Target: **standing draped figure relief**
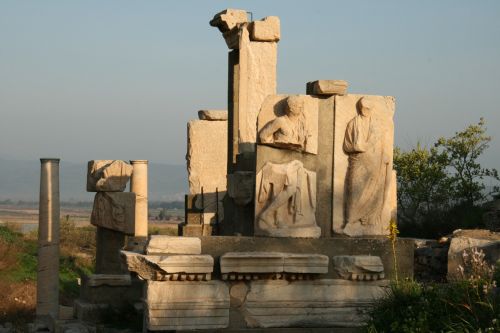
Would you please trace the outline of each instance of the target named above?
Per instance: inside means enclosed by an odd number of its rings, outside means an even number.
[[[392,145],[387,144],[391,134],[392,122],[374,111],[376,103],[368,97],[363,97],[357,104],[358,114],[347,125],[343,147],[344,151],[348,156],[348,167],[346,183],[345,225],[344,233],[352,236],[364,234],[363,229],[373,229],[381,224],[385,224],[389,221],[382,221],[384,206],[388,200],[390,186],[392,178]]]

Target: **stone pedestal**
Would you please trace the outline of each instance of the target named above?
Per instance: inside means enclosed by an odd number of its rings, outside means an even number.
[[[130,162],[133,167],[133,171],[130,186],[130,191],[136,194],[135,223],[135,237],[147,237],[148,233],[148,160],[131,160]]]
[[[126,235],[120,232],[101,227],[97,227],[96,236],[96,261],[95,272],[98,274],[122,274],[128,272],[121,267],[120,251],[124,248],[126,242]]]
[[[59,178],[59,159],[47,158],[41,158],[41,164],[39,209],[38,253],[37,280],[37,301],[36,312],[37,318],[44,320],[46,318],[57,319],[59,314],[59,235],[60,213]]]

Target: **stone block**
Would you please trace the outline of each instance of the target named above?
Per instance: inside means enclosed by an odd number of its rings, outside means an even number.
[[[146,247],[146,254],[201,254],[201,240],[196,237],[178,237],[174,236],[152,235]]]
[[[329,259],[327,256],[319,254],[307,254],[285,253],[284,256],[284,263],[283,272],[288,273],[295,273],[318,274],[324,274],[328,273]]]
[[[96,226],[121,232],[130,235],[134,235],[135,231],[135,212],[136,194],[131,192],[98,192],[95,197],[94,201],[93,210],[91,216],[91,224]]]
[[[88,162],[87,181],[87,192],[94,192],[102,191],[107,192],[120,192],[124,191],[129,180],[133,170],[132,166],[125,162],[120,160],[93,160]]]
[[[198,112],[198,116],[200,120],[217,121],[227,121],[228,119],[228,114],[227,110],[199,110]]]
[[[197,282],[166,282],[148,281],[146,286],[145,295],[145,301],[147,305],[145,313],[145,325],[147,329],[151,331],[172,330],[213,329],[227,328],[229,324],[229,311],[230,299],[228,287],[224,283],[219,281]]]
[[[272,252],[229,252],[220,257],[221,272],[223,276],[234,273],[242,275],[246,275],[255,280],[254,273],[257,278],[263,274],[282,273],[313,274],[323,274],[328,273],[328,267],[329,259],[327,256],[318,254],[303,254]],[[280,274],[279,277],[283,276]]]
[[[364,326],[369,318],[369,310],[377,299],[385,295],[385,289],[389,284],[388,280],[373,282],[356,283],[349,281],[336,279],[326,280],[302,281],[291,282],[282,280],[276,281],[271,280],[250,282],[250,290],[242,307],[242,312],[249,327],[269,328],[276,327],[358,327]]]
[[[189,237],[199,237],[203,236],[204,224],[183,224],[185,225],[181,225],[181,233],[182,237],[188,236]]]
[[[308,95],[346,95],[347,93],[348,84],[347,81],[341,80],[319,80],[315,81],[309,82],[307,84],[306,91]]]
[[[453,234],[448,252],[448,267],[447,276],[448,280],[453,280],[461,277],[459,270],[459,266],[464,266],[463,255],[464,251],[474,248],[483,251],[485,255],[484,259],[488,265],[494,265],[500,258],[500,233],[493,232],[486,230],[456,230]]]
[[[259,21],[255,21],[250,24],[250,37],[252,41],[269,42],[276,42],[280,40],[280,21],[279,17],[275,16],[269,16]]]
[[[207,224],[216,223],[223,220],[223,213],[222,200],[226,192],[227,186],[227,138],[228,126],[226,122],[219,121],[193,120],[188,123],[188,146],[186,158],[187,162],[189,189],[190,195],[196,195],[194,203],[194,208],[201,210],[203,217],[203,223]]]
[[[274,252],[230,252],[220,256],[220,266],[222,274],[227,273],[279,273],[283,272],[284,258],[282,253]]]
[[[248,21],[247,14],[245,10],[233,9],[226,9],[214,15],[214,18],[210,21],[210,25],[219,29],[219,31],[223,33],[231,30],[239,25]]]
[[[184,280],[210,280],[213,271],[214,261],[210,255],[144,255],[128,251],[121,251],[122,259],[130,272],[136,273],[142,278],[146,280],[165,281],[169,280],[173,281]]]
[[[332,260],[334,268],[342,278],[350,280],[361,281],[366,280],[366,281],[383,279],[385,277],[384,272],[384,267],[380,257],[376,256],[334,256]]]
[[[77,319],[84,322],[96,323],[101,321],[103,314],[110,306],[106,304],[94,304],[86,302],[80,299],[76,299],[74,303],[75,314]]]

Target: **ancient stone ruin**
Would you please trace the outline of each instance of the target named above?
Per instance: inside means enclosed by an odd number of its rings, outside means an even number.
[[[275,15],[250,22],[245,10],[227,9],[215,15],[209,24],[219,29],[228,48],[228,111],[204,109],[198,112],[199,119],[187,123],[187,163],[190,193],[186,195],[186,217],[179,236],[147,236],[147,161],[90,161],[86,190],[96,192],[92,222],[97,228],[97,257],[95,274],[82,278],[81,296],[75,305],[75,315],[79,322],[91,325],[101,322],[106,309],[119,309],[127,304],[142,314],[143,332],[198,329],[221,330],[251,330],[255,328],[322,328],[363,326],[368,318],[367,311],[395,275],[394,258],[397,254],[399,277],[411,277],[413,273],[413,241],[397,240],[394,253],[388,237],[390,221],[396,218],[396,177],[392,167],[395,101],[393,97],[349,94],[347,82],[342,80],[318,80],[305,83],[305,95],[277,94],[276,73],[278,43],[280,39],[280,20]],[[130,192],[123,192],[130,177]]]

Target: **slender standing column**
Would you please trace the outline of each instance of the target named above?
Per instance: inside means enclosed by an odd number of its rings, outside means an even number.
[[[39,210],[38,249],[37,284],[37,299],[36,314],[38,318],[51,317],[57,320],[59,313],[59,236],[60,214],[59,177],[59,159],[51,158],[41,158],[41,164]]]
[[[148,237],[148,160],[131,160],[130,162],[133,167],[133,171],[130,184],[130,191],[136,194],[135,223],[135,237]]]

